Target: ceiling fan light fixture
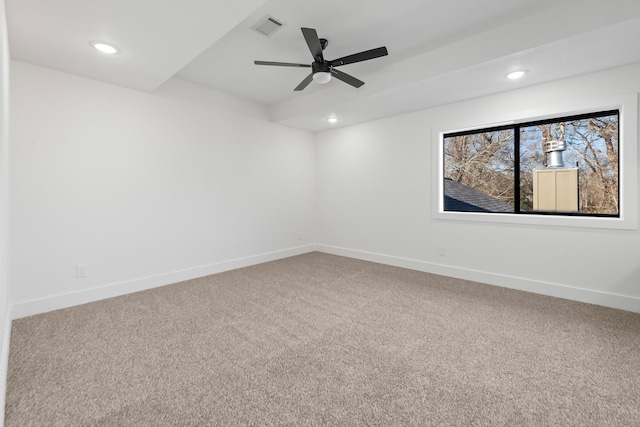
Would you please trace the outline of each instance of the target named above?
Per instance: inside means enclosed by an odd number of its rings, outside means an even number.
[[[332,124],[337,122],[338,120],[336,116],[330,116],[327,120],[328,122]]]
[[[325,84],[329,82],[331,80],[331,76],[330,72],[320,71],[319,71],[313,74],[313,80],[317,83],[321,84]]]

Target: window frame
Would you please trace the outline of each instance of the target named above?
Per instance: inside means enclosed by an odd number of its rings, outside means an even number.
[[[633,230],[638,230],[638,149],[638,93],[633,93],[601,100],[595,100],[587,106],[569,102],[564,106],[542,108],[534,111],[510,112],[511,116],[505,120],[497,114],[495,122],[460,125],[461,120],[452,119],[450,124],[444,124],[441,128],[432,130],[433,152],[433,170],[437,172],[437,176],[433,177],[433,217],[437,220],[443,220],[515,224]],[[619,149],[618,153],[619,165],[619,175],[618,179],[619,197],[618,215],[574,215],[563,213],[501,213],[444,211],[444,136],[453,134],[492,129],[541,123],[569,117],[588,115],[617,109],[619,113]]]
[[[482,128],[450,133],[445,133],[442,138],[444,151],[444,139],[453,137],[498,132],[508,130],[513,131],[513,153],[514,157],[513,172],[513,212],[491,212],[502,214],[515,214],[548,215],[552,214],[564,216],[599,217],[619,217],[620,208],[615,214],[600,214],[576,212],[531,211],[522,211],[520,206],[521,184],[521,161],[515,160],[520,158],[521,146],[520,142],[522,129],[534,126],[582,120],[593,118],[617,115],[618,121],[618,142],[620,138],[620,113],[619,109],[593,112],[534,121],[516,122],[510,125],[503,125],[498,127]],[[617,180],[618,202],[620,197],[620,173],[618,173]],[[448,212],[467,212],[465,211],[445,210]],[[618,165],[620,162],[620,153],[618,149]],[[443,169],[446,163],[443,155]],[[476,211],[467,211],[473,213]]]

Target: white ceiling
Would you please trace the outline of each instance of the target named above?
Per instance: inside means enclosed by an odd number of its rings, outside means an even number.
[[[618,66],[640,61],[640,0],[394,0],[347,1],[343,0],[104,0],[5,0],[11,55],[14,59],[138,90],[152,92],[173,76],[264,104],[270,107],[273,121],[301,129],[318,131]],[[292,91],[310,72],[308,68],[254,66],[253,60],[309,63],[313,62],[299,27],[311,27],[330,42],[324,57],[331,59],[386,45],[390,56],[340,67],[344,71],[366,82],[359,90],[334,79],[326,85],[311,84],[302,92]],[[267,38],[250,29],[267,14],[286,23],[279,31]],[[115,43],[122,51],[113,57],[96,53],[89,44],[92,39]],[[518,82],[506,80],[503,75],[517,68],[529,72]],[[326,120],[329,115],[337,115],[339,122],[331,125]]]

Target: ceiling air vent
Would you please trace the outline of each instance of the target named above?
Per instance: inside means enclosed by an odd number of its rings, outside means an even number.
[[[257,23],[251,27],[251,29],[265,36],[270,36],[282,27],[285,24],[271,16],[268,15],[263,18]]]

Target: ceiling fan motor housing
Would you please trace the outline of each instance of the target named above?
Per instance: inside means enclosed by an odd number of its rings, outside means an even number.
[[[313,62],[312,65],[312,73],[314,74],[318,72],[325,72],[330,73],[330,67],[326,62],[324,63]]]

